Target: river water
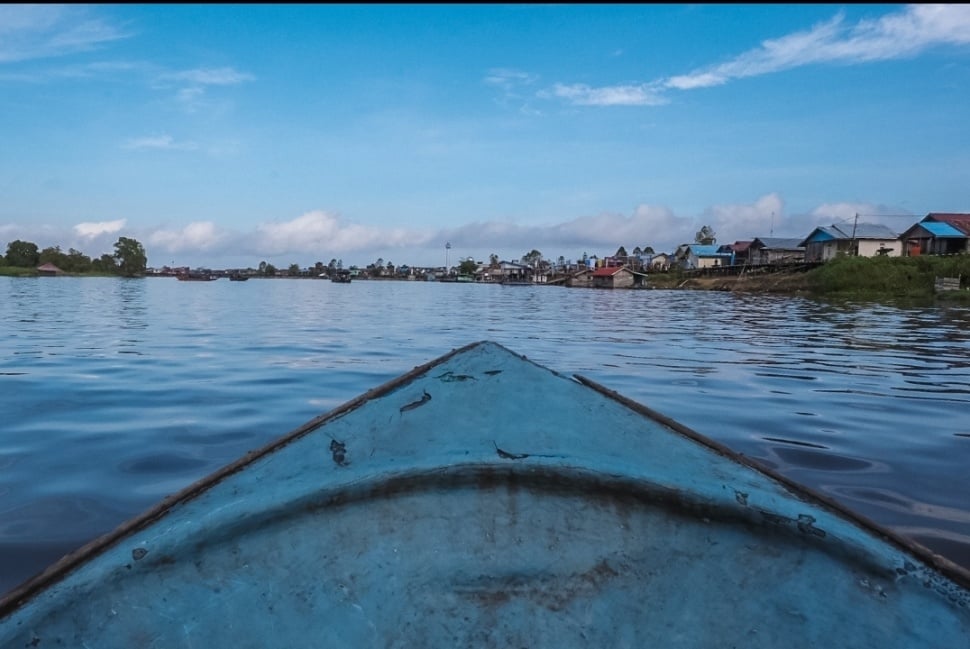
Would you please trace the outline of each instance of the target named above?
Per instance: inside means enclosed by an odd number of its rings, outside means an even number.
[[[489,339],[563,374],[582,374],[743,453],[970,568],[970,307],[909,308],[880,304],[818,302],[802,298],[693,291],[627,291],[412,282],[281,280],[179,282],[172,278],[0,278],[0,592],[8,590],[62,556],[192,482],[328,410],[454,348]]]

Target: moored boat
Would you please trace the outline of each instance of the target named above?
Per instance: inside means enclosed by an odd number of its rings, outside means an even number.
[[[970,647],[970,573],[671,420],[582,377],[567,378],[491,342],[461,348],[390,381],[215,473],[64,559],[0,600],[0,646],[108,647],[473,646],[853,647]]]
[[[218,276],[206,270],[194,270],[180,273],[176,275],[177,279],[181,281],[213,281],[218,279]]]
[[[331,275],[331,281],[335,283],[351,283],[351,271],[344,269],[340,269]]]

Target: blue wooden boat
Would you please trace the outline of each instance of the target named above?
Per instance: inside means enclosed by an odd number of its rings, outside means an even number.
[[[62,560],[0,600],[0,647],[227,647],[741,647],[970,648],[970,576],[967,571],[743,458],[669,419],[581,377],[563,377],[489,341],[453,351],[357,398],[208,477]]]

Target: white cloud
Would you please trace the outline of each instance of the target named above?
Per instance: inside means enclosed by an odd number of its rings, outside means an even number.
[[[852,25],[845,25],[842,13],[808,30],[765,41],[759,47],[744,53],[730,61],[684,75],[670,77],[663,83],[667,87],[683,90],[721,85],[731,80],[777,72],[810,64],[827,63],[853,64],[910,57],[938,45],[970,45],[970,5],[910,5],[899,11],[874,20],[864,20]]]
[[[238,71],[230,67],[220,68],[198,68],[160,74],[155,79],[154,85],[159,88],[176,88],[176,100],[186,112],[192,113],[204,107],[206,103],[207,88],[214,86],[232,86],[255,80],[254,76],[248,73]]]
[[[574,105],[599,106],[656,106],[668,103],[665,90],[689,90],[723,85],[733,80],[773,73],[813,64],[841,64],[846,65],[912,57],[932,47],[947,45],[961,46],[970,44],[970,4],[938,5],[909,5],[896,12],[871,20],[862,20],[853,25],[846,25],[842,13],[807,30],[764,41],[761,45],[726,62],[701,68],[689,73],[649,82],[595,87],[584,84],[555,84],[552,89],[539,92],[539,97],[563,99]]]
[[[393,228],[387,229],[344,222],[335,215],[317,210],[309,212],[289,221],[265,223],[258,226],[252,240],[253,248],[269,255],[292,253],[320,254],[332,251],[332,254],[391,248],[422,247],[430,237],[426,232],[404,228]]]
[[[229,67],[221,68],[199,68],[175,72],[165,73],[159,76],[159,82],[173,82],[177,84],[188,84],[192,86],[227,85],[235,85],[254,80],[254,76],[250,74],[241,72]]]
[[[575,105],[598,106],[654,106],[668,103],[667,99],[657,92],[656,88],[651,84],[609,86],[596,88],[583,84],[555,84],[551,92],[552,96],[564,99]]]
[[[148,136],[128,139],[121,147],[134,150],[148,149],[163,150],[194,150],[198,149],[198,145],[194,142],[190,141],[176,141],[171,135],[159,135],[155,136]]]
[[[82,239],[92,239],[105,234],[112,234],[117,232],[126,226],[126,219],[119,219],[114,221],[94,222],[86,222],[77,224],[73,228],[75,234]]]
[[[877,206],[867,203],[839,202],[841,203],[826,203],[819,206],[812,211],[811,215],[819,219],[826,224],[831,224],[846,220],[853,220],[857,214],[869,215],[878,213],[881,209]]]
[[[537,76],[520,70],[501,68],[494,68],[489,70],[483,81],[487,84],[509,89],[517,86],[530,85],[536,82],[538,78]]]
[[[205,252],[215,250],[221,245],[233,238],[229,233],[221,230],[212,222],[208,221],[190,223],[179,230],[160,229],[150,233],[147,238],[148,243],[169,253],[190,252]]]
[[[0,4],[0,63],[55,57],[92,50],[104,44],[128,37],[129,34],[101,19],[88,17],[89,8],[84,7],[56,5]]]

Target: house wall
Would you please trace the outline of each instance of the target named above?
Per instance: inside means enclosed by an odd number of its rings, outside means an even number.
[[[611,276],[606,276],[592,277],[592,286],[595,288],[632,288],[634,281],[634,274],[629,271],[620,271]]]
[[[795,263],[800,262],[805,260],[805,253],[800,251],[776,249],[762,249],[760,257],[762,264]]]
[[[902,242],[896,238],[892,240],[858,240],[858,256],[871,257],[878,256],[880,248],[890,249],[888,256],[900,256],[902,249]]]
[[[583,272],[571,276],[567,281],[567,286],[572,287],[589,287],[593,286],[591,273],[587,272]]]

